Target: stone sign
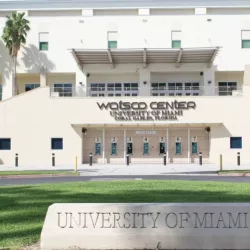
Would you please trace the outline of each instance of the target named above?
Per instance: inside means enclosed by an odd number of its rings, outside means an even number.
[[[86,204],[54,204],[49,207],[46,217],[41,235],[41,250],[59,249],[157,249],[250,249],[250,203],[144,203],[122,204]]]

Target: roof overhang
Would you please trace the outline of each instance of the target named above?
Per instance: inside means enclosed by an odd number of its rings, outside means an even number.
[[[193,123],[171,122],[171,123],[121,123],[104,123],[106,124],[100,123],[92,123],[88,124],[84,123],[76,123],[78,122],[70,124],[74,127],[96,128],[144,128],[151,129],[176,128],[196,128],[215,127],[219,127],[223,126],[223,122],[199,123],[201,122]]]
[[[180,67],[181,64],[186,63],[202,63],[207,64],[207,67],[211,67],[214,61],[219,50],[219,47],[210,47],[208,48],[191,48],[169,49],[108,49],[70,49],[71,52],[76,62],[81,68],[87,64],[108,64],[113,67],[117,64],[130,64],[134,63],[138,64],[142,64],[145,69],[149,64],[160,63],[170,63],[175,64],[176,67]]]

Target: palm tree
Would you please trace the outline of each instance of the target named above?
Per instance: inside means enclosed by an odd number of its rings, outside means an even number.
[[[24,18],[25,13],[18,13],[14,12],[9,16],[7,16],[7,20],[3,31],[2,38],[5,43],[6,48],[9,50],[9,53],[13,60],[12,82],[13,92],[14,95],[18,94],[18,90],[16,80],[16,70],[17,58],[20,47],[26,43],[26,39],[27,33],[30,29],[29,25],[29,21]]]

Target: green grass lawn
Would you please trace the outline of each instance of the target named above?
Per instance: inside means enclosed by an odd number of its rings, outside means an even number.
[[[0,187],[0,247],[12,247],[12,249],[17,249],[22,246],[32,244],[38,242],[48,206],[54,203],[72,203],[76,202],[81,203],[92,203],[109,202],[113,203],[124,202],[198,202],[250,202],[250,183],[203,182],[195,181],[112,181],[108,182],[101,182],[67,183],[20,186],[8,186]]]
[[[72,171],[70,171],[50,170],[33,170],[35,171],[25,170],[23,171],[21,170],[17,171],[0,171],[0,176],[15,175],[33,175],[50,174],[67,174],[74,175],[78,175],[80,174]]]
[[[230,173],[228,174],[233,173],[250,173],[250,170],[224,170],[217,172],[220,173],[224,173],[222,174]]]

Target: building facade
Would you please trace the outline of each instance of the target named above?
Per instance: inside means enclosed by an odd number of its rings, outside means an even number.
[[[0,44],[0,164],[13,165],[17,153],[19,157],[19,162],[24,165],[51,164],[51,155],[56,154],[56,164],[72,164],[76,155],[82,163],[89,163],[89,153],[93,153],[93,163],[125,163],[127,153],[132,163],[161,163],[165,152],[169,163],[189,163],[198,162],[198,153],[202,153],[204,163],[219,163],[219,155],[223,154],[223,162],[236,165],[237,153],[241,154],[242,164],[250,163],[250,120],[247,112],[250,100],[250,1],[196,1],[155,1],[154,5],[148,1],[103,1],[102,5],[97,1],[22,1],[0,1],[0,30],[2,34],[7,15],[14,11],[25,12],[25,16],[30,22],[31,29],[27,36],[27,42],[18,55],[17,77],[18,95],[13,96],[12,75],[12,60],[1,39]]]

